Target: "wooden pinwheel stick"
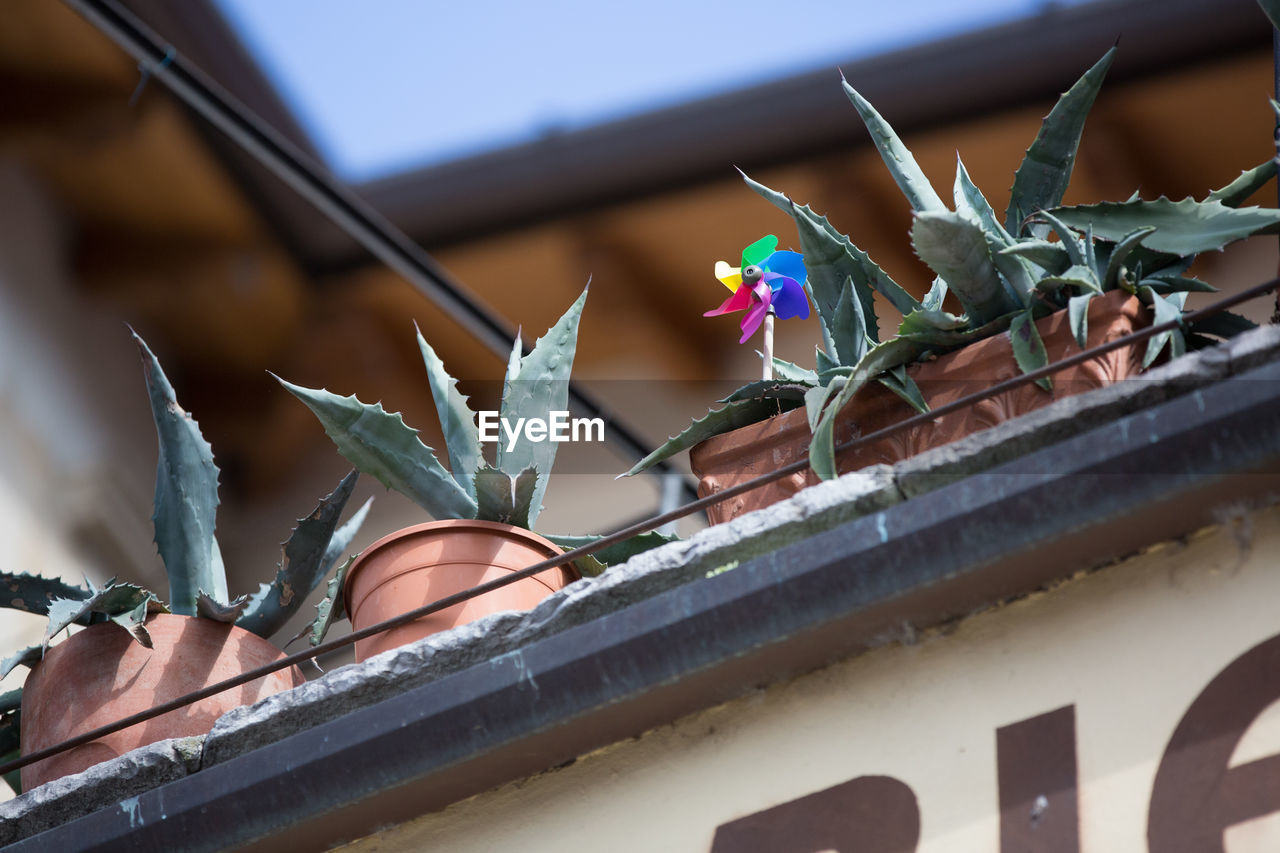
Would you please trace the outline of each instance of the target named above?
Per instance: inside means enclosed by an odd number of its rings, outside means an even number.
[[[771,380],[773,376],[773,351],[775,310],[770,306],[765,317],[763,327],[763,350],[762,355],[763,359],[762,380]]]

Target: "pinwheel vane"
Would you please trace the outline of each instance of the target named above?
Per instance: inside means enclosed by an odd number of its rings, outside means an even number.
[[[809,317],[810,307],[804,285],[807,275],[801,253],[777,249],[778,239],[775,235],[767,235],[742,250],[741,267],[733,268],[724,261],[716,261],[714,275],[734,293],[718,308],[705,312],[704,316],[711,317],[742,310],[747,311],[740,324],[743,333],[739,342],[744,344],[761,325],[765,325],[764,340],[764,379],[772,378],[773,318]]]

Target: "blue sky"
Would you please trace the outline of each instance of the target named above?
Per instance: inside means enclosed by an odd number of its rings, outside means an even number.
[[[647,3],[576,0],[445,2],[409,0],[216,0],[334,171],[346,181],[361,182],[411,168],[532,140],[551,132],[575,129],[796,73],[829,67],[850,59],[1034,13],[1046,5],[1045,0],[913,0],[909,3],[813,0],[768,3],[758,0],[651,0]]]

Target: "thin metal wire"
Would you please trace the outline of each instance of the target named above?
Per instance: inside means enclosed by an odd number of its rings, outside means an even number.
[[[403,277],[506,364],[515,334],[502,320],[436,262],[434,258],[343,184],[327,174],[290,141],[230,95],[114,0],[63,0],[67,4],[139,61],[145,78],[160,81],[180,99],[256,159],[377,258]],[[586,415],[602,418],[606,430],[617,442],[641,459],[650,453],[647,443],[601,402],[575,382],[567,382],[571,404]],[[655,476],[673,469],[663,462],[655,467]],[[692,485],[682,477],[682,485],[687,494],[695,494]]]
[[[0,775],[11,771],[280,670],[293,666],[532,576],[550,569],[557,568],[625,540],[808,468],[808,455],[789,465],[621,529],[597,541],[405,613],[236,676],[11,761],[0,765]],[[837,446],[837,453],[854,449],[1028,384],[1117,349],[1141,343],[1154,335],[1213,316],[1241,303],[1280,288],[1280,278],[1275,278],[1173,320],[1159,323],[1083,351],[1046,366],[999,383]]]

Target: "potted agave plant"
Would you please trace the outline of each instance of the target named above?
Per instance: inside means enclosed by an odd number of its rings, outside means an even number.
[[[1198,254],[1280,226],[1280,211],[1239,206],[1277,173],[1274,160],[1257,167],[1201,200],[1131,199],[1124,202],[1062,207],[1085,119],[1115,54],[1113,47],[1057,101],[1017,171],[1003,222],[958,161],[953,209],[943,202],[893,129],[847,81],[843,86],[914,214],[910,237],[914,251],[937,275],[922,300],[909,294],[823,216],[744,176],[750,187],[795,220],[804,262],[787,261],[816,306],[823,337],[813,370],[773,357],[767,346],[765,378],[746,385],[625,473],[632,475],[687,448],[704,496],[808,456],[812,470],[751,491],[708,511],[713,524],[775,502],[814,482],[878,462],[893,462],[1073,394],[1123,378],[1161,359],[1253,327],[1248,319],[1228,313],[1154,336],[1143,353],[1114,352],[1067,372],[837,457],[834,446],[998,382],[1130,332],[1137,326],[1180,318],[1188,293],[1215,289],[1187,272]],[[895,336],[879,341],[874,295],[879,294],[904,316]],[[721,261],[716,272],[750,312],[761,295],[739,297],[732,270]],[[768,263],[758,242],[744,252],[742,281],[749,263]],[[949,292],[963,310],[958,315],[943,309]]]
[[[446,445],[448,469],[400,415],[350,397],[279,381],[314,412],[345,458],[362,471],[414,501],[435,519],[391,533],[364,550],[358,558],[340,568],[314,624],[312,643],[319,643],[331,622],[346,615],[357,630],[527,567],[599,537],[545,536],[533,532],[558,446],[555,441],[497,441],[492,464],[484,456],[476,414],[419,330],[417,338]],[[357,660],[501,610],[526,610],[582,574],[597,574],[610,564],[670,539],[647,533],[600,551],[592,558],[536,575],[355,643]],[[515,424],[566,410],[580,316],[587,296],[586,290],[525,356],[517,334],[504,379],[498,421]]]
[[[5,606],[49,617],[43,642],[17,652],[0,663],[0,678],[21,664],[33,668],[22,688],[0,697],[0,755],[28,754],[281,658],[283,654],[266,639],[284,626],[345,551],[368,511],[368,503],[339,527],[339,521],[359,475],[353,471],[298,524],[284,546],[278,573],[254,594],[231,598],[214,532],[219,471],[195,421],[177,403],[172,387],[146,343],[135,333],[160,443],[154,507],[155,540],[168,576],[168,605],[147,589],[114,580],[80,587],[37,575],[0,573]],[[204,734],[225,711],[301,684],[303,676],[294,666],[21,768],[21,789],[28,789],[163,738]],[[85,627],[52,648],[50,642],[71,624]]]

